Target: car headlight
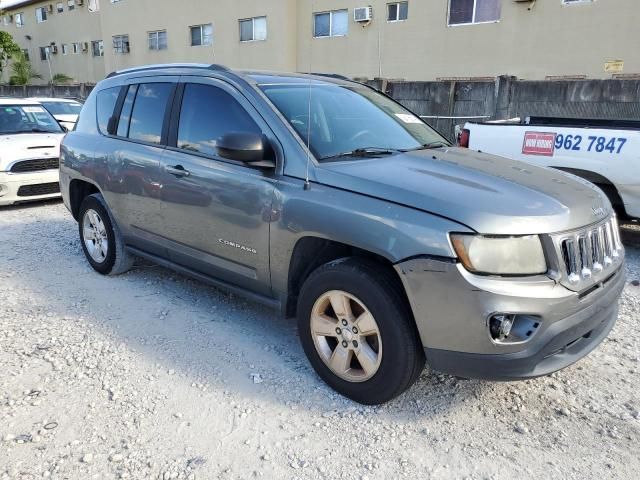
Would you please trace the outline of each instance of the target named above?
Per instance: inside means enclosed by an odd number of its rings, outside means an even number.
[[[503,275],[530,275],[547,273],[547,266],[540,238],[536,235],[511,237],[499,236],[488,237],[479,235],[459,234],[451,234],[452,245],[460,261],[467,270],[476,273]]]

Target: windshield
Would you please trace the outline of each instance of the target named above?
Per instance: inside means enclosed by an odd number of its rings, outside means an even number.
[[[44,107],[40,105],[2,105],[0,108],[0,134],[35,133],[62,133],[62,129],[58,123]]]
[[[40,103],[53,115],[79,115],[82,106],[80,103],[70,102],[60,102],[44,101]]]
[[[359,150],[373,152],[409,150],[423,147],[449,146],[448,142],[419,118],[392,100],[364,86],[346,86],[331,84],[297,84],[293,85],[264,85],[260,87],[306,143],[310,132],[310,148],[317,160],[325,160],[348,155]],[[311,125],[309,129],[309,98],[311,98]]]

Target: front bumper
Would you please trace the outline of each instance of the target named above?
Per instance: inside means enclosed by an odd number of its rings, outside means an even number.
[[[617,318],[617,304],[625,282],[624,265],[602,283],[585,293],[572,292],[549,278],[542,276],[531,279],[482,277],[470,274],[461,265],[425,258],[417,258],[398,264],[396,268],[401,277],[408,295],[429,364],[435,370],[462,377],[496,380],[515,380],[546,375],[570,365],[585,356],[599,345],[612,328]],[[539,322],[539,326],[533,335],[524,342],[512,344],[495,343],[490,337],[487,324],[490,316],[497,312],[535,317]]]
[[[52,191],[52,184],[59,183],[59,173],[57,169],[55,170],[47,170],[30,173],[16,173],[0,172],[0,206],[4,206],[11,205],[15,203],[39,200],[60,197],[59,185],[55,190],[58,191]],[[48,193],[39,194],[44,191]]]

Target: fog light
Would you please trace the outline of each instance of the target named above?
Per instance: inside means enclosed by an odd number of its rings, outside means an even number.
[[[495,313],[488,318],[487,325],[491,339],[496,343],[505,344],[518,344],[527,342],[535,335],[541,325],[541,320],[539,317],[525,314],[517,314]]]
[[[492,316],[489,321],[489,327],[492,338],[497,341],[504,341],[510,335],[513,325],[514,315],[498,314]]]

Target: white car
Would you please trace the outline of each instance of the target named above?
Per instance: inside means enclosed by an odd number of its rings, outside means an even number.
[[[10,205],[14,203],[60,197],[59,178],[59,160],[60,144],[65,133],[53,116],[41,105],[34,101],[21,99],[0,98],[0,206]]]
[[[470,122],[465,125],[458,138],[460,146],[491,154],[528,162],[536,165],[556,168],[583,178],[595,184],[605,192],[621,218],[640,218],[640,122],[592,119],[570,119],[543,117],[528,117],[522,121],[518,119],[476,123]]]
[[[82,108],[82,104],[76,100],[57,98],[50,98],[35,97],[26,99],[41,103],[54,117],[55,119],[69,131],[73,130],[78,118],[80,112]]]

